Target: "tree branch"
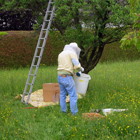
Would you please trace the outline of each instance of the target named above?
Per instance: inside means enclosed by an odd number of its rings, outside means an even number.
[[[104,48],[104,46],[100,47],[99,48],[98,53],[95,54],[97,54],[96,57],[92,60],[93,61],[89,63],[92,63],[94,65],[89,65],[88,67],[88,71],[89,71],[95,67],[99,61],[103,52]]]
[[[82,56],[83,57],[85,57],[87,55],[91,48],[93,44],[94,43],[92,43],[85,52]]]

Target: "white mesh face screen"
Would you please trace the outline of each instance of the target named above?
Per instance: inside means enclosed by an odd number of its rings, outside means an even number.
[[[71,43],[68,45],[70,45],[73,50],[74,50],[78,57],[79,60],[80,51],[82,50],[78,47],[77,43]]]

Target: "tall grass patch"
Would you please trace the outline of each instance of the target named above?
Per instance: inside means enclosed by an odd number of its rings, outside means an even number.
[[[74,116],[71,115],[68,102],[67,106],[68,110],[68,114],[64,114],[60,113],[60,105],[44,107],[40,108],[29,109],[25,109],[25,104],[21,103],[20,100],[14,100],[14,97],[18,94],[23,94],[23,92],[27,77],[29,72],[29,68],[21,68],[17,70],[0,70],[0,80],[1,78],[0,87],[0,129],[0,138],[8,140],[23,139],[29,139],[52,140],[57,139],[63,140],[70,139],[74,140],[81,139],[83,140],[88,139],[99,139],[103,140],[110,139],[118,140],[123,139],[137,140],[140,136],[140,93],[139,95],[140,87],[140,78],[139,74],[140,68],[139,61],[135,61],[131,62],[129,61],[124,62],[120,62],[110,63],[99,63],[89,74],[91,77],[88,90],[86,94],[82,99],[78,99],[78,108],[79,110],[78,115]],[[57,83],[57,75],[56,66],[49,67],[41,66],[38,71],[38,72],[33,90],[34,91],[42,88],[43,83]],[[90,111],[90,109],[104,109],[107,108],[122,109],[120,108],[128,109],[128,111],[120,112],[115,112],[112,114],[105,116],[105,119],[96,119],[92,121],[88,119],[82,119],[82,113],[86,113]],[[102,116],[104,114],[101,112]]]

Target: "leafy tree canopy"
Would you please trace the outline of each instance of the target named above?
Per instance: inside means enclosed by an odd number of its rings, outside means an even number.
[[[134,24],[133,25],[132,31],[127,34],[122,38],[120,42],[121,42],[121,48],[125,49],[126,48],[132,48],[132,46],[135,46],[138,50],[139,52],[140,50],[140,0],[129,0],[130,6],[130,12],[131,10],[130,14],[132,18],[133,17]]]
[[[131,27],[127,26],[132,24],[132,19],[130,15],[130,4],[125,0],[54,0],[56,8],[55,15],[54,19],[52,23],[52,27],[58,30],[61,34],[66,42],[67,43],[73,42],[77,42],[82,51],[81,50],[80,59],[81,64],[85,69],[85,73],[87,73],[95,67],[99,61],[104,49],[105,45],[121,39],[124,34],[126,34],[126,29]],[[39,26],[42,23],[45,13],[48,1],[49,0],[39,0],[41,1],[35,0],[0,0],[5,4],[1,7],[4,9],[11,8],[15,8],[20,10],[27,9],[32,10],[37,17]]]

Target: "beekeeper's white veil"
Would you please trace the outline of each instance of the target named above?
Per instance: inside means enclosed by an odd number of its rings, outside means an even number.
[[[70,50],[74,51],[77,55],[77,56],[79,60],[79,57],[81,50],[78,46],[77,43],[73,42],[68,45],[65,45],[64,50],[63,48],[64,52],[66,50]]]

